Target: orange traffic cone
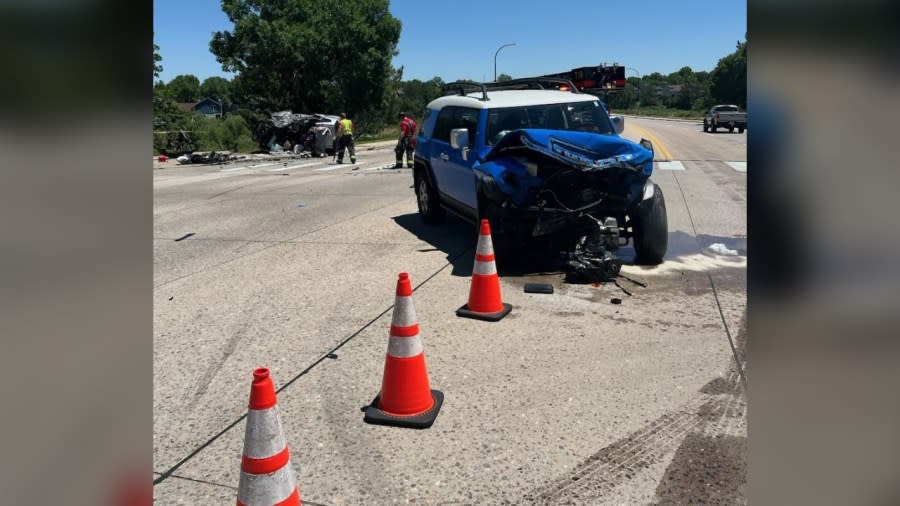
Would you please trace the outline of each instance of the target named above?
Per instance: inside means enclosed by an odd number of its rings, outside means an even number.
[[[301,506],[300,496],[290,464],[290,454],[283,434],[277,407],[277,400],[273,383],[266,368],[259,368],[254,371],[248,410],[237,502],[237,506]]]
[[[422,342],[419,336],[419,327],[412,299],[412,287],[407,273],[400,273],[396,290],[396,296],[390,331],[389,344],[385,363],[383,381],[380,393],[365,410],[364,421],[368,423],[414,428],[429,428],[434,422],[444,401],[442,392],[430,389],[429,381]]]
[[[476,252],[468,303],[457,310],[456,315],[488,321],[498,321],[508,314],[513,307],[509,304],[503,303],[500,289],[499,278],[497,272],[489,222],[482,218]]]

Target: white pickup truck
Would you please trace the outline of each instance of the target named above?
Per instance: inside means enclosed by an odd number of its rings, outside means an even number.
[[[716,133],[719,127],[728,128],[732,134],[736,127],[739,133],[743,133],[746,127],[747,121],[747,114],[744,112],[740,112],[738,106],[734,105],[714,105],[705,115],[703,125],[703,131]]]

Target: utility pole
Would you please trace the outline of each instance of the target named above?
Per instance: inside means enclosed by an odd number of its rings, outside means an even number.
[[[498,81],[497,80],[497,56],[499,53],[503,48],[516,45],[515,43],[508,43],[510,44],[501,45],[503,46],[499,47],[495,53],[494,62],[494,82]]]

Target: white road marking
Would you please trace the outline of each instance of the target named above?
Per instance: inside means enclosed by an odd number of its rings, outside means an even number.
[[[674,161],[662,162],[656,161],[656,169],[661,170],[672,170],[683,171],[686,169],[680,161]]]
[[[275,163],[267,163],[263,164],[253,165],[247,166],[235,167],[224,169],[219,170],[218,172],[232,172],[236,171],[249,169],[254,168],[258,168],[275,165]]]
[[[393,169],[395,164],[391,163],[389,164],[385,164],[373,167],[362,169],[362,171],[366,172],[371,171],[382,170]]]
[[[312,170],[315,171],[328,171],[337,170],[343,168],[350,168],[356,165],[344,164],[334,164],[336,165],[314,169]]]
[[[271,172],[275,172],[279,171],[290,170],[300,168],[307,167],[319,164],[321,162],[310,162],[302,164],[276,168],[270,169],[266,169],[266,171]]]
[[[739,172],[747,172],[747,161],[726,161],[725,163],[735,170]]]

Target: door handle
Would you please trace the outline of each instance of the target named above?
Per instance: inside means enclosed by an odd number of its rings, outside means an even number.
[[[449,160],[449,156],[445,153],[441,153],[440,156],[440,157],[442,160],[447,161]]]

